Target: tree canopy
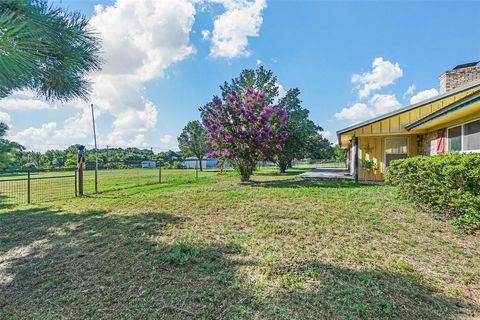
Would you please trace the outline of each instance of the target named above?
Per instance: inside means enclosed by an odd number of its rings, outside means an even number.
[[[233,92],[245,92],[249,87],[256,91],[263,92],[266,104],[272,104],[279,95],[279,86],[277,82],[277,78],[270,69],[268,70],[261,66],[257,70],[249,69],[244,69],[238,77],[233,79],[229,82],[225,81],[223,85],[220,86],[223,100],[226,100],[227,96]]]
[[[99,54],[100,42],[89,26],[87,19],[77,12],[70,12],[49,5],[43,0],[12,0],[10,1],[0,1],[0,98],[5,97],[15,90],[30,89],[47,99],[54,99],[62,101],[78,98],[87,99],[90,85],[86,77],[89,72],[99,70],[101,61]]]
[[[283,143],[283,151],[279,156],[277,160],[281,172],[285,172],[287,168],[291,165],[292,160],[306,157],[308,153],[308,146],[313,142],[310,140],[315,139],[316,132],[323,129],[316,125],[313,121],[309,119],[309,110],[301,106],[302,101],[299,99],[300,91],[298,88],[288,90],[286,96],[281,99],[278,105],[278,107],[285,109],[290,118],[286,128],[289,134],[287,139]]]

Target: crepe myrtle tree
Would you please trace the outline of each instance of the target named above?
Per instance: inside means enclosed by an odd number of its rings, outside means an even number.
[[[207,128],[210,140],[210,144],[213,150],[209,155],[229,162],[235,167],[239,174],[242,182],[249,181],[258,162],[264,160],[274,161],[282,151],[282,142],[288,138],[288,133],[285,129],[289,119],[285,110],[281,108],[276,108],[266,103],[264,93],[248,87],[246,90],[234,91],[227,95],[223,101],[216,95],[211,102],[200,109],[202,116],[203,123]]]

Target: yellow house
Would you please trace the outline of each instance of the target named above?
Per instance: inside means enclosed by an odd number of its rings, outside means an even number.
[[[356,181],[383,181],[384,173],[389,164],[392,160],[421,155],[429,156],[450,151],[469,152],[480,152],[480,62],[475,62],[458,66],[451,70],[444,73],[440,78],[440,94],[432,98],[348,127],[337,132],[339,143],[341,147],[348,150],[347,155],[350,173],[354,176]]]

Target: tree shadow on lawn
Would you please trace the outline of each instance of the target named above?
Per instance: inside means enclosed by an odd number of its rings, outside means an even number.
[[[180,227],[187,219],[166,213],[156,212],[127,215],[115,215],[102,211],[67,213],[47,208],[37,208],[0,215],[1,238],[0,269],[0,318],[149,319],[249,319],[253,318],[306,319],[396,318],[405,319],[430,319],[447,318],[459,315],[462,310],[458,302],[438,294],[414,276],[397,273],[356,271],[319,262],[306,262],[294,267],[283,261],[273,265],[257,258],[254,262],[248,255],[248,249],[231,243],[199,241],[190,236],[168,241],[169,228]],[[245,275],[259,273],[269,285],[264,286]]]
[[[278,180],[258,181],[254,181],[250,184],[254,187],[275,188],[333,188],[337,189],[348,188],[367,188],[376,187],[376,185],[370,184],[358,184],[353,181],[349,180],[334,179],[326,180],[319,180],[307,179],[295,178],[297,179]]]

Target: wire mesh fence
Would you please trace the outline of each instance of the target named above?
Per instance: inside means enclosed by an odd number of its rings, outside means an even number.
[[[25,172],[15,172],[0,176],[0,205],[11,205],[37,203],[42,202],[72,197],[76,195],[76,176],[75,171],[66,172],[62,171],[58,172],[29,171]]]
[[[208,159],[200,161],[188,158],[180,163],[170,164],[147,160],[140,160],[120,161],[104,163],[98,163],[98,170],[96,163],[88,162],[84,164],[82,184],[76,167],[45,170],[13,170],[0,174],[0,206],[36,203],[70,198],[80,195],[90,195],[99,192],[103,192],[141,186],[160,184],[188,184],[198,180],[211,177],[217,174],[232,172],[234,168],[228,164]],[[346,163],[342,160],[303,160],[292,162],[292,168],[314,168],[323,167],[346,168]],[[257,168],[276,167],[276,163],[266,162],[259,162]],[[83,194],[79,193],[82,188]]]

